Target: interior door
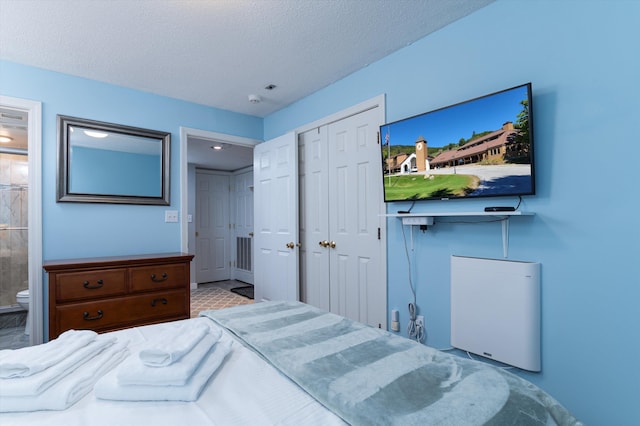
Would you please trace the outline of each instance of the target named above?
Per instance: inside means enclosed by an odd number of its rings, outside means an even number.
[[[386,279],[382,265],[384,245],[381,239],[382,214],[383,210],[379,136],[379,111],[375,108],[328,125],[328,160],[329,211],[330,301],[331,311],[373,326],[386,328]]]
[[[233,279],[239,280],[249,284],[253,284],[253,218],[254,214],[253,185],[253,171],[236,174],[233,178],[234,182],[232,213],[233,215],[233,232],[232,245],[235,258],[233,265]]]
[[[205,171],[196,171],[196,178],[196,279],[197,283],[203,283],[230,279],[230,247],[229,192],[229,176],[217,174]]]
[[[290,133],[258,145],[254,149],[254,253],[255,264],[254,273],[255,300],[299,300],[298,275],[298,183],[297,142],[295,133]]]
[[[328,161],[327,126],[322,127],[299,134],[299,174],[300,196],[300,240],[302,244],[300,252],[301,300],[307,303],[328,311],[331,309],[329,295],[329,235],[328,202],[329,198],[328,189]]]

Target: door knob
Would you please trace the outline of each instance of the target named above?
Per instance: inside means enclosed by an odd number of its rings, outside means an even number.
[[[293,249],[295,246],[296,245],[292,242],[290,242],[286,244],[286,247],[290,249]]]
[[[332,248],[336,248],[336,243],[335,241],[331,241],[329,244],[330,247]]]
[[[319,245],[326,248],[327,247],[329,246],[329,242],[325,240],[323,241],[319,241]]]

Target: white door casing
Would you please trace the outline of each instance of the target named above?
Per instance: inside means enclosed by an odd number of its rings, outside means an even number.
[[[179,169],[180,191],[179,197],[180,201],[180,224],[181,251],[185,253],[195,253],[195,223],[190,223],[189,218],[193,215],[189,214],[196,211],[195,200],[195,167],[192,174],[189,172],[190,168],[188,161],[188,147],[191,143],[189,138],[194,138],[200,140],[208,140],[220,142],[227,144],[249,147],[252,148],[263,141],[249,138],[180,126],[180,142],[179,146],[180,154],[180,165]],[[192,261],[190,267],[191,289],[198,288],[195,281],[196,273],[196,262]]]
[[[254,272],[255,300],[299,300],[298,275],[298,184],[297,141],[295,133],[289,133],[258,145],[254,148],[254,255],[255,265]]]
[[[201,283],[230,279],[230,223],[229,214],[230,180],[228,175],[216,174],[208,171],[198,170],[196,176],[196,282]]]

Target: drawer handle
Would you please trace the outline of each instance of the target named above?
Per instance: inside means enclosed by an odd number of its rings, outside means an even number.
[[[155,307],[158,302],[159,302],[165,305],[169,302],[168,301],[166,298],[157,298],[152,300],[151,305],[153,307]]]
[[[94,320],[98,320],[102,318],[103,316],[103,312],[102,310],[98,310],[97,313],[99,315],[92,317],[88,316],[90,315],[89,312],[84,311],[83,316],[84,320],[90,321]]]
[[[88,280],[83,283],[84,288],[89,289],[97,289],[102,287],[103,285],[103,280],[101,279],[96,282],[98,284],[92,286]]]
[[[156,274],[151,274],[151,280],[155,282],[160,282],[164,281],[168,279],[168,275],[165,271],[160,278],[157,278]]]

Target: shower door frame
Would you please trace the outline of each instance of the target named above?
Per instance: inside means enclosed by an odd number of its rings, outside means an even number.
[[[28,223],[28,274],[30,301],[29,315],[31,316],[30,345],[43,343],[44,333],[44,318],[42,256],[42,158],[42,102],[0,95],[0,106],[28,113],[28,128],[27,132],[28,140]]]

